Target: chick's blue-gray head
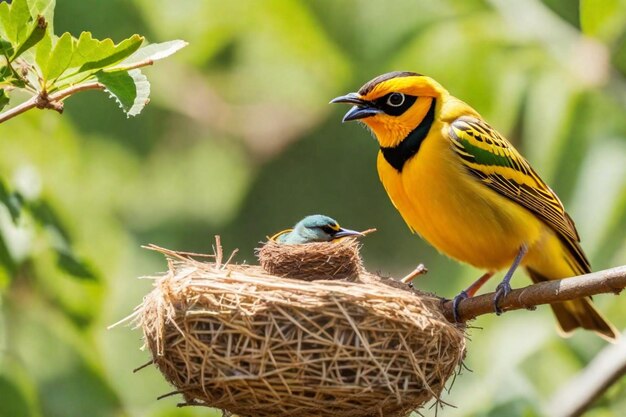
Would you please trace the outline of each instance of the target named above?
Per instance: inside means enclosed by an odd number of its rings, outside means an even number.
[[[337,232],[341,229],[338,223],[333,219],[324,215],[312,215],[306,217],[294,226],[294,231],[296,234],[305,238],[309,241],[330,241]]]
[[[295,244],[315,242],[326,242],[343,237],[361,235],[361,233],[352,230],[341,228],[336,220],[324,215],[311,215],[306,217],[296,224],[291,232],[283,236],[278,240],[284,243]]]

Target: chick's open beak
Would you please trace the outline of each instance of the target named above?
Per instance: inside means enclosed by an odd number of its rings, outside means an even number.
[[[364,236],[364,234],[360,232],[348,229],[340,228],[338,232],[337,232],[332,236],[332,240],[344,237],[353,236]]]
[[[330,101],[331,104],[342,103],[355,104],[343,117],[342,122],[343,122],[361,119],[373,116],[382,112],[381,110],[377,108],[370,102],[362,99],[358,93],[350,93],[343,96],[337,97]]]

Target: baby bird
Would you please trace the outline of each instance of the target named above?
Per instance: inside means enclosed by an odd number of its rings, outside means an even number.
[[[284,230],[269,238],[281,244],[303,244],[315,242],[329,242],[341,238],[351,236],[363,236],[362,232],[341,228],[335,220],[327,216],[326,215],[311,215],[306,217],[300,221],[291,229]]]

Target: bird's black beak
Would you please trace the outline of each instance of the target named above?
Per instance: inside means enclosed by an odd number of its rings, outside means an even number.
[[[364,236],[364,234],[360,232],[348,229],[340,228],[332,237],[333,240],[345,237],[352,236]]]
[[[381,110],[377,108],[370,102],[362,99],[358,93],[350,93],[343,96],[337,97],[330,101],[331,104],[342,103],[355,104],[343,117],[342,122],[343,122],[361,119],[373,116],[382,112]]]

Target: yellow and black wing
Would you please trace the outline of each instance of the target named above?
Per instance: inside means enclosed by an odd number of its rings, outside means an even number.
[[[580,240],[573,221],[567,213],[558,197],[545,183],[513,146],[487,123],[475,117],[460,117],[451,123],[449,131],[453,148],[469,172],[490,188],[521,205],[535,214],[558,233],[576,260],[581,272],[590,272],[590,265],[579,244]]]

